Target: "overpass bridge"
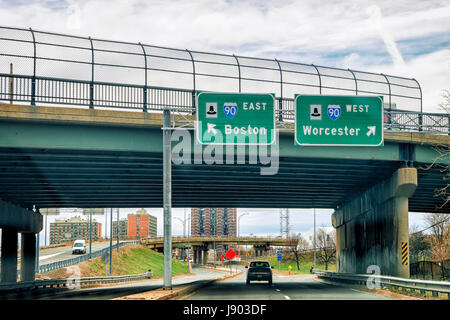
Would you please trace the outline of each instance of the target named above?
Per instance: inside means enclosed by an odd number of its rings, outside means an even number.
[[[421,87],[416,80],[388,75],[275,60],[191,51],[57,34],[27,29],[0,27],[0,100],[6,102],[0,105],[0,224],[3,244],[2,253],[2,281],[16,281],[17,233],[22,233],[22,280],[34,279],[35,233],[43,229],[39,208],[64,207],[163,207],[163,181],[162,110],[170,108],[172,112],[171,127],[191,130],[196,107],[195,96],[199,91],[274,92],[277,97],[276,114],[279,139],[274,153],[278,169],[276,175],[261,175],[261,165],[248,163],[210,165],[196,159],[196,155],[204,153],[208,146],[199,147],[190,139],[189,162],[172,165],[172,207],[304,208],[334,208],[333,224],[337,230],[338,270],[363,273],[368,264],[380,264],[383,274],[408,277],[410,267],[401,263],[402,243],[408,243],[408,212],[449,212],[449,204],[442,206],[443,201],[434,195],[436,188],[444,185],[443,174],[436,166],[424,169],[431,164],[449,165],[450,161],[435,150],[436,145],[449,146],[449,114],[423,113]],[[317,94],[382,95],[385,102],[385,144],[381,147],[299,147],[293,144],[293,93]],[[248,149],[233,148],[234,154],[248,156]]]
[[[250,245],[254,247],[256,257],[265,255],[264,253],[272,246],[292,246],[293,242],[290,240],[285,238],[243,237],[234,237],[226,236],[222,237],[200,236],[195,236],[191,237],[172,237],[172,247],[183,246],[187,246],[193,249],[193,257],[194,263],[202,262],[203,264],[207,264],[207,253],[210,248],[215,245]],[[161,251],[164,247],[164,237],[154,237],[150,238],[141,239],[141,244],[153,249]]]
[[[275,246],[291,246],[293,242],[288,239],[284,238],[258,237],[231,237],[227,236],[223,237],[200,236],[195,236],[191,237],[172,237],[172,245],[207,246],[215,242],[216,243],[231,245],[245,245],[268,246],[266,247]],[[164,244],[163,242],[164,238],[162,237],[154,237],[150,238],[141,239],[141,244],[151,247],[155,249],[162,248]]]

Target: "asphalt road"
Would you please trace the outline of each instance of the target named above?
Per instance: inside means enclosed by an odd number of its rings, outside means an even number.
[[[216,282],[212,285],[199,290],[194,294],[186,298],[186,300],[305,300],[385,300],[390,298],[377,294],[342,286],[316,281],[314,275],[281,276],[274,274],[272,286],[262,281],[255,281],[247,285],[245,281],[246,275],[245,271],[238,276],[224,281]]]
[[[115,285],[106,287],[72,290],[62,289],[64,290],[59,290],[51,289],[44,293],[42,290],[33,295],[30,294],[21,296],[16,294],[9,297],[0,297],[0,299],[21,299],[44,300],[77,300],[81,299],[86,300],[106,300],[128,295],[161,288],[163,284],[163,279],[151,279],[148,280],[125,284]],[[191,283],[202,280],[218,279],[229,273],[229,272],[202,268],[193,268],[192,270],[193,274],[174,277],[171,283],[175,286],[178,285]]]
[[[79,254],[72,254],[72,247],[60,247],[49,249],[39,251],[39,264],[42,265],[51,263],[64,260],[71,259],[79,256]],[[109,241],[103,242],[92,242],[92,252],[98,251],[105,248],[109,247]],[[87,244],[87,251],[86,255],[90,254],[89,253],[89,244]],[[117,241],[113,241],[113,245],[115,245]]]

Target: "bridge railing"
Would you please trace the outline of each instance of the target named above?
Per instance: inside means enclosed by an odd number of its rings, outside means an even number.
[[[161,111],[165,108],[176,108],[179,112],[192,113],[196,112],[192,98],[197,92],[192,90],[144,86],[125,84],[98,82],[29,76],[13,74],[13,75],[0,73],[0,101],[7,101],[11,103],[51,104],[105,108],[113,108],[137,110],[156,111]],[[448,134],[450,130],[450,114],[414,112],[410,111],[385,109],[384,125],[385,131],[394,132],[416,132]],[[283,122],[292,123],[295,117],[294,108],[294,99],[277,97],[276,110],[277,118]],[[96,94],[91,97],[89,88]],[[32,91],[33,83],[36,88]],[[142,98],[145,93],[146,98]]]
[[[26,84],[26,96],[33,105],[39,102],[51,102],[53,96],[49,96],[50,90],[66,92],[63,100],[68,103],[87,105],[91,108],[98,106],[113,106],[139,108],[145,111],[154,108],[156,104],[148,90],[155,87],[178,88],[179,105],[184,105],[195,109],[195,92],[201,91],[274,93],[279,99],[279,114],[289,108],[290,100],[297,94],[350,95],[372,95],[383,96],[387,110],[401,109],[422,112],[422,91],[419,83],[415,79],[379,73],[301,63],[276,59],[259,58],[165,47],[121,41],[115,41],[21,28],[0,26],[0,73],[30,76],[32,81]],[[70,86],[67,82],[55,82],[57,78],[71,80]],[[77,90],[77,95],[68,95],[70,90]],[[121,84],[120,88],[114,84]]]

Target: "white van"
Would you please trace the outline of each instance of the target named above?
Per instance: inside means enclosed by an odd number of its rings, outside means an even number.
[[[73,245],[72,250],[72,254],[80,253],[81,254],[85,254],[86,252],[86,244],[85,240],[76,240]]]

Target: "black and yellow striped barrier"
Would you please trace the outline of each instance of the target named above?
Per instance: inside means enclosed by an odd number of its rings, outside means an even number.
[[[402,242],[401,246],[402,256],[402,265],[408,265],[408,243],[406,242]]]

